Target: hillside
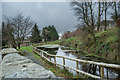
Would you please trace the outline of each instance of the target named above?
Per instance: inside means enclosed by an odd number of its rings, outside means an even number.
[[[53,44],[58,44],[69,47],[73,49],[77,49],[76,50],[81,52],[81,51],[85,53],[87,57],[88,56],[101,57],[101,58],[106,59],[106,60],[111,62],[112,60],[112,63],[119,63],[120,57],[118,53],[118,30],[117,28],[113,28],[111,29],[106,31],[102,31],[95,34],[97,39],[96,44],[92,39],[87,41],[81,40],[81,38],[82,36],[73,37],[66,39],[64,39],[52,42],[47,42],[52,44],[55,43]]]

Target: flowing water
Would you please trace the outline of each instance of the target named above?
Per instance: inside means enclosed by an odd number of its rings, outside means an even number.
[[[88,57],[86,58],[84,54],[83,53],[79,53],[80,55],[79,56],[75,54],[79,54],[74,50],[75,51],[68,49],[70,48],[66,48],[61,46],[60,47],[53,49],[48,48],[50,49],[46,49],[38,47],[39,48],[44,50],[51,54],[54,54],[55,55],[67,57],[77,59],[82,59],[83,60],[84,59],[88,59]],[[79,65],[79,69],[86,72],[96,75],[100,76],[99,67],[100,69],[100,67],[96,65],[92,65],[78,62],[80,63],[78,63]],[[104,74],[106,79],[107,77],[110,78],[118,78],[119,74],[120,75],[118,70],[106,68],[104,68]],[[68,66],[72,68],[76,68],[76,62],[71,60],[65,59],[65,65]],[[57,58],[56,56],[56,62],[60,64],[63,64],[63,59],[61,58]],[[71,70],[67,68],[67,69],[75,75],[76,75],[76,72],[73,70]],[[54,61],[53,57],[51,60]],[[64,68],[60,66],[58,66],[61,68]]]

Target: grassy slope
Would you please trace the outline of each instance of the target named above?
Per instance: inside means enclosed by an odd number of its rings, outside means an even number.
[[[118,55],[117,57],[118,53],[118,29],[116,28],[112,28],[112,29],[107,31],[103,31],[96,33],[97,41],[96,43],[93,43],[93,40],[89,41],[86,46],[85,44],[84,46],[84,42],[80,41],[79,37],[74,37],[63,40],[54,41],[52,42],[47,42],[50,43],[55,43],[55,45],[58,41],[58,45],[59,44],[70,47],[73,49],[76,49],[82,51],[80,50],[84,50],[87,54],[89,56],[97,56],[97,57],[99,56],[103,58],[106,58],[107,60],[118,61]],[[76,46],[77,44],[77,48]]]
[[[118,29],[114,28],[113,29],[106,31],[102,31],[96,34],[97,40],[97,42],[95,43],[86,50],[92,53],[94,53],[102,57],[108,59],[106,60],[110,60],[114,62],[114,60],[118,61],[117,57],[118,58],[117,54],[118,56]]]
[[[116,42],[118,39],[118,29],[114,28],[113,29],[106,31],[102,31],[96,34],[96,37],[101,37],[99,38],[107,42]],[[105,36],[104,37],[104,35],[105,35]]]

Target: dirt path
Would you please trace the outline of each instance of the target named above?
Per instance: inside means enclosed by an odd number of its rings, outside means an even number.
[[[33,62],[40,65],[41,66],[45,67],[46,69],[46,67],[41,59],[38,58],[36,54],[25,50],[23,51],[24,57],[25,57],[32,60]]]
[[[39,64],[39,65],[44,67],[46,69],[50,67],[38,56],[38,55],[33,52],[30,52],[25,50],[21,52],[25,55],[22,55],[27,58],[32,60],[34,63]],[[67,80],[65,79],[54,74],[54,75],[62,80]],[[68,78],[68,80],[69,80],[69,79]]]

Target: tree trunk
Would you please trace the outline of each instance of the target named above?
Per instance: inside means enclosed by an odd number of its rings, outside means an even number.
[[[104,31],[108,30],[106,28],[107,26],[106,23],[107,25],[106,20],[106,15],[107,7],[107,3],[105,1],[105,26]]]
[[[99,8],[98,19],[98,24],[97,31],[99,31],[100,25],[100,10],[101,6],[100,5],[100,1],[99,4]]]
[[[114,2],[115,12],[115,21],[116,21],[118,17],[117,14],[117,9],[116,2]]]
[[[94,32],[92,32],[92,36],[95,43],[96,42],[96,38]]]
[[[18,44],[18,49],[20,49],[20,44]]]
[[[16,49],[16,45],[12,44],[12,47]]]

